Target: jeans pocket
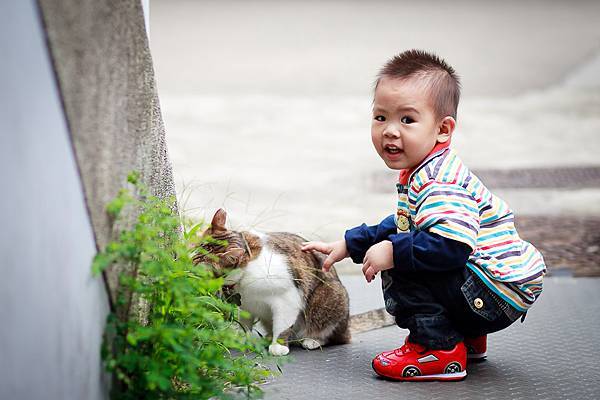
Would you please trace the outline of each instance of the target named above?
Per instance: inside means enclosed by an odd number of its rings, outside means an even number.
[[[464,297],[472,311],[482,317],[489,321],[494,321],[503,313],[497,302],[479,280],[471,273],[461,288]]]

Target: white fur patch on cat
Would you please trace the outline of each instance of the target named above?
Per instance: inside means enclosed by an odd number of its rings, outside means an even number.
[[[269,345],[269,353],[274,356],[283,356],[288,354],[290,349],[286,346],[276,343]]]
[[[310,338],[304,338],[301,343],[304,349],[313,350],[321,347],[322,344],[318,341],[314,339]]]
[[[269,347],[269,352],[277,356],[289,353],[289,348],[276,343],[277,338],[286,330],[294,325],[299,314],[304,307],[302,292],[295,285],[285,257],[272,251],[265,243],[264,236],[260,235],[263,245],[263,249],[256,259],[249,262],[244,268],[244,272],[237,285],[237,290],[241,296],[241,308],[257,317],[271,330],[272,338],[272,343]]]

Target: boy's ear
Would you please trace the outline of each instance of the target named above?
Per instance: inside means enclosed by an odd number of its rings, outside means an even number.
[[[456,122],[454,118],[450,116],[446,116],[441,122],[439,128],[437,140],[438,143],[444,143],[451,139],[451,137],[456,125]]]

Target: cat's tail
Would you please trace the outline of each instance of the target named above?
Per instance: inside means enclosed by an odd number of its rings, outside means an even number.
[[[385,308],[381,308],[350,316],[349,326],[349,330],[351,334],[359,333],[388,326],[396,324],[393,316],[388,313]]]

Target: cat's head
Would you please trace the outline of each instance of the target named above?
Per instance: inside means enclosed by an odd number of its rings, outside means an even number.
[[[224,209],[219,209],[213,216],[210,226],[202,235],[202,239],[210,238],[215,239],[208,242],[201,240],[201,246],[210,253],[213,257],[199,252],[194,256],[193,260],[195,264],[201,263],[211,265],[216,276],[221,276],[236,268],[243,268],[252,257],[252,253],[246,237],[249,234],[226,229],[226,225],[227,214]],[[215,244],[215,240],[221,242]]]

